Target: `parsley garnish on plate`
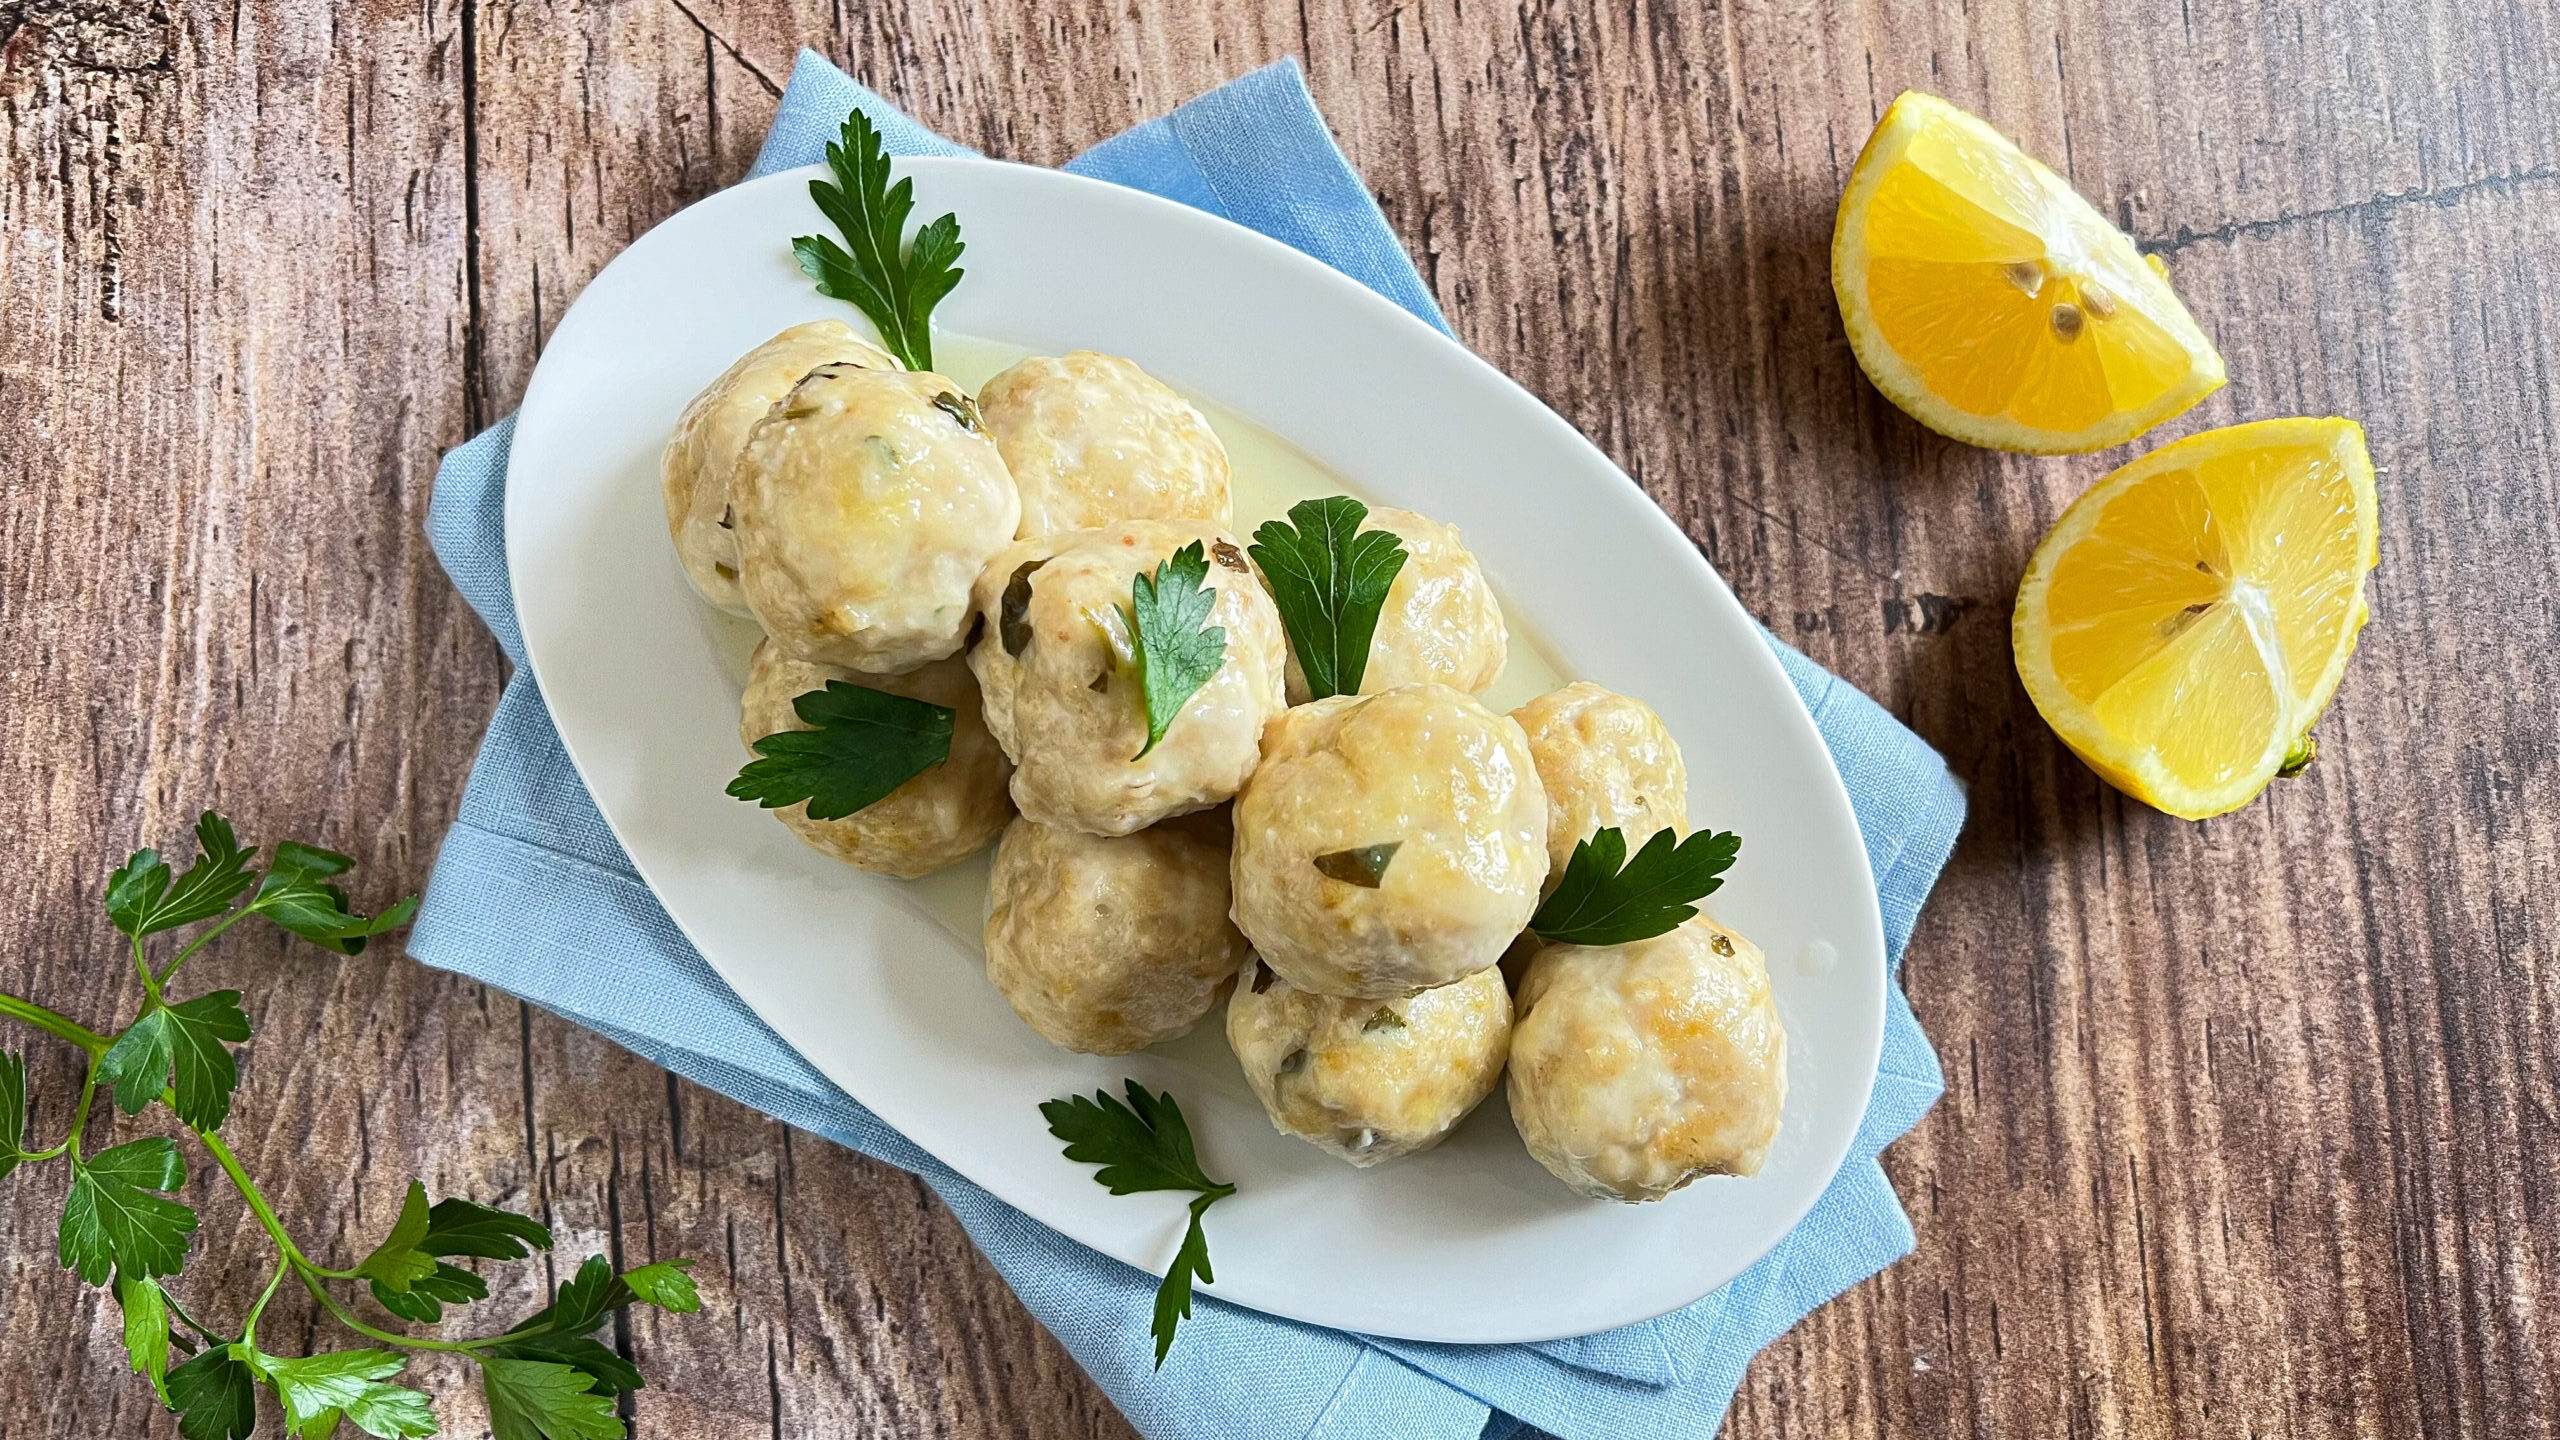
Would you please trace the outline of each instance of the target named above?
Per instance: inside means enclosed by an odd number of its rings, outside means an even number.
[[[1559,884],[1534,913],[1529,929],[1551,942],[1593,946],[1621,945],[1667,933],[1698,913],[1694,902],[1720,889],[1723,873],[1737,860],[1741,840],[1737,833],[1700,830],[1682,842],[1670,827],[1656,832],[1630,862],[1621,830],[1609,826],[1578,843]]]
[[[1155,1368],[1162,1367],[1181,1321],[1190,1315],[1194,1279],[1213,1283],[1202,1216],[1218,1200],[1235,1193],[1235,1186],[1207,1178],[1196,1157],[1188,1125],[1171,1093],[1151,1094],[1134,1079],[1125,1081],[1126,1106],[1104,1091],[1045,1102],[1039,1107],[1053,1135],[1065,1143],[1065,1159],[1101,1166],[1093,1178],[1116,1196],[1147,1191],[1192,1191],[1187,1232],[1157,1291],[1151,1332],[1156,1342]]]
[[[1359,692],[1375,628],[1388,592],[1408,556],[1398,536],[1386,530],[1359,531],[1369,508],[1348,496],[1302,501],[1288,511],[1288,522],[1267,521],[1257,528],[1249,551],[1271,593],[1313,699]]]
[[[1144,694],[1148,737],[1135,759],[1148,754],[1161,740],[1181,708],[1221,667],[1227,646],[1225,629],[1207,624],[1217,593],[1205,585],[1208,563],[1202,542],[1195,541],[1175,553],[1150,575],[1142,572],[1133,578],[1131,624],[1136,640],[1136,663]]]
[[[812,180],[811,197],[844,236],[844,246],[824,236],[796,236],[792,246],[799,264],[822,294],[854,303],[873,321],[887,349],[912,371],[933,368],[930,313],[966,273],[955,266],[964,249],[955,215],[947,214],[923,226],[908,245],[904,225],[913,206],[912,179],[889,183],[890,166],[881,137],[859,109],[849,112],[838,142],[827,145],[826,156],[836,181]]]
[[[802,694],[793,701],[795,713],[811,730],[777,732],[753,743],[760,758],[749,762],[727,788],[728,794],[772,809],[807,801],[810,819],[831,821],[860,811],[947,758],[954,730],[953,709],[840,681],[830,681],[823,689]]]

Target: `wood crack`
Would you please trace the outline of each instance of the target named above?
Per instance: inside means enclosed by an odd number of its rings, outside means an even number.
[[[734,44],[708,24],[682,0],[669,0],[670,4],[711,43],[716,45],[758,80],[768,94],[779,96],[783,89],[769,75]]]
[[[2270,218],[2234,221],[2202,232],[2183,226],[2168,236],[2137,239],[2137,244],[2142,253],[2166,256],[2203,243],[2231,243],[2241,238],[2264,239],[2304,224],[2354,217],[2379,218],[2409,207],[2424,205],[2449,208],[2479,194],[2511,195],[2518,190],[2560,180],[2560,168],[2544,166],[2520,171],[2486,175],[2454,185],[2431,189],[2421,187],[2378,195],[2350,203],[2310,210],[2281,212]]]

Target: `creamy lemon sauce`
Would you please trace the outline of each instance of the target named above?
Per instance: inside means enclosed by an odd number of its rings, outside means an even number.
[[[1188,396],[1208,420],[1228,452],[1233,472],[1234,534],[1246,538],[1265,520],[1284,518],[1289,507],[1301,501],[1358,491],[1265,429],[1197,396]],[[898,882],[914,900],[974,948],[981,944],[993,847],[989,850],[921,880]],[[1506,612],[1509,629],[1506,668],[1482,698],[1488,707],[1501,713],[1567,682],[1563,672],[1527,637],[1516,616]],[[976,337],[942,334],[934,338],[936,369],[976,393],[992,376],[1036,351]],[[704,608],[718,631],[734,682],[743,690],[747,661],[760,634],[754,623]],[[1500,594],[1499,576],[1488,576]]]

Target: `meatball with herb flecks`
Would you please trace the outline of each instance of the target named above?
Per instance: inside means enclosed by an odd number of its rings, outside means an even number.
[[[1187,1033],[1213,1006],[1249,955],[1246,944],[1229,919],[1225,848],[1186,830],[1163,827],[1119,837],[1096,836],[1017,817],[1007,829],[995,855],[985,947],[988,976],[1025,1022],[1052,1044],[1084,1053],[1118,1055]]]
[[[1761,953],[1752,943],[1701,915],[1660,936],[1619,946],[1552,945],[1537,953],[1519,989],[1509,1060],[1508,1097],[1513,1119],[1531,1154],[1573,1189],[1600,1198],[1640,1202],[1662,1198],[1703,1175],[1756,1175],[1777,1132],[1786,1091],[1786,1039]]]
[[[1015,543],[991,561],[977,583],[978,632],[968,658],[984,689],[989,727],[1017,765],[1012,790],[1021,813],[1048,824],[1105,835],[1128,834],[1168,817],[1213,806],[1233,796],[1259,761],[1262,728],[1284,708],[1281,673],[1284,640],[1277,612],[1233,539],[1200,522],[1136,521]],[[1194,583],[1211,598],[1193,636],[1219,631],[1216,666],[1171,715],[1162,735],[1151,743],[1144,654],[1132,617],[1134,581],[1166,570],[1165,587],[1183,588],[1167,562],[1188,552],[1202,573]]]
[[[1549,887],[1562,876],[1577,844],[1603,828],[1620,829],[1630,855],[1665,827],[1685,838],[1689,831],[1686,770],[1680,749],[1658,716],[1642,702],[1587,682],[1575,682],[1525,703],[1510,713],[1522,726],[1548,800]]]
[[[978,396],[984,418],[1021,492],[1023,507],[1018,534],[1028,538],[1140,519],[1197,521],[1223,528],[1230,523],[1230,469],[1225,447],[1197,408],[1127,359],[1080,349],[1062,357],[1028,357],[988,381]]]
[[[1447,686],[1415,685],[1372,696],[1338,696],[1290,710],[1266,731],[1261,764],[1236,801],[1234,878],[1236,921],[1268,965],[1299,988],[1348,997],[1391,998],[1450,983],[1495,964],[1532,915],[1547,868],[1545,800],[1519,725]]]
[[[809,729],[793,710],[796,698],[837,680],[942,706],[955,711],[949,757],[854,814],[828,820],[810,819],[805,803],[775,810],[776,817],[813,848],[860,869],[907,879],[945,868],[988,845],[1013,813],[1006,788],[1011,768],[982,720],[976,683],[957,657],[899,676],[871,675],[794,659],[769,640],[757,647],[742,702],[741,739],[752,748],[756,741],[776,733]]]
[[[750,609],[777,645],[799,658],[878,673],[900,673],[956,653],[970,621],[969,590],[988,558],[1009,543],[1020,513],[1016,490],[969,397],[953,382],[932,372],[897,372],[834,364],[816,368],[755,424],[734,471],[732,484],[742,592]]]
[[[1256,963],[1229,1001],[1226,1024],[1230,1045],[1274,1125],[1362,1168],[1430,1148],[1441,1140],[1490,1093],[1502,1074],[1511,1028],[1511,1000],[1498,972],[1488,970],[1402,1000],[1350,999],[1303,992]]]
[[[900,369],[898,362],[840,320],[826,319],[791,327],[743,355],[687,405],[663,454],[660,473],[670,533],[683,568],[697,591],[713,605],[741,614],[748,612],[739,584],[730,486],[733,469],[754,424],[810,371],[833,362],[884,370]]]

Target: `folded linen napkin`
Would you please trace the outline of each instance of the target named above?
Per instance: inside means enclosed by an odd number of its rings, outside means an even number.
[[[766,1028],[692,949],[633,870],[566,757],[530,671],[520,668],[504,690],[407,946],[418,960],[486,982],[601,1033],[654,1062],[766,1113],[921,1175],[941,1196],[991,1261],[1142,1433],[1159,1440],[1289,1440],[1384,1435],[1430,1440],[1505,1440],[1543,1430],[1574,1440],[1713,1432],[1752,1354],[1825,1300],[1911,1250],[1910,1226],[1874,1157],[1924,1113],[1943,1088],[1939,1066],[1897,986],[1891,987],[1882,1066],[1856,1145],[1835,1181],[1797,1230],[1744,1276],[1685,1310],[1608,1333],[1534,1345],[1441,1346],[1363,1337],[1277,1319],[1203,1297],[1162,1372],[1153,1372],[1147,1328],[1155,1280],[1051,1232],[952,1172],[830,1084]],[[1238,221],[1327,261],[1445,330],[1445,322],[1373,201],[1336,148],[1292,60],[1253,73],[1097,147],[1065,168],[1167,196]],[[1822,731],[1854,802],[1879,890],[1893,965],[1963,821],[1964,797],[1938,755],[1865,696],[1771,637],[1770,642]],[[437,476],[428,532],[442,564],[519,668],[524,663],[503,550],[504,485],[511,419],[448,454]],[[804,49],[754,173],[815,162],[851,107],[868,112],[895,154],[965,154]]]

